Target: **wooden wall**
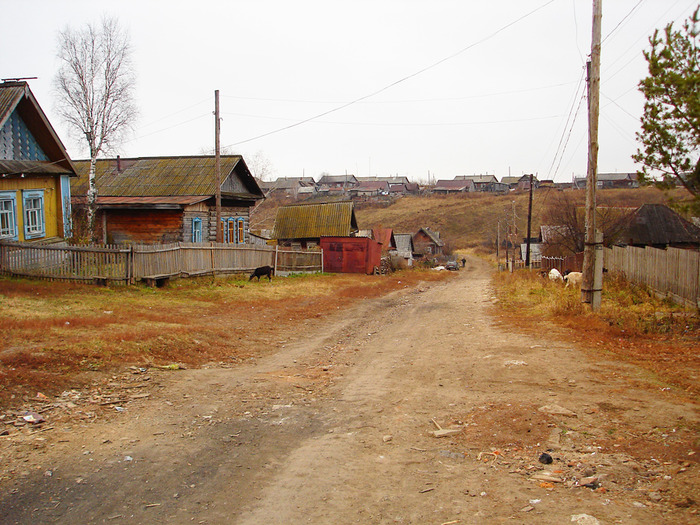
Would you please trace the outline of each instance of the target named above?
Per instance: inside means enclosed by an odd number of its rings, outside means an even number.
[[[182,241],[182,211],[178,210],[118,210],[110,209],[104,210],[106,226],[107,240],[111,243],[164,243]]]

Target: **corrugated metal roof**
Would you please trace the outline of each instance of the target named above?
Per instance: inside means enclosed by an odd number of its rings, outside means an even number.
[[[37,175],[73,175],[72,171],[53,163],[41,161],[11,160],[0,159],[0,174],[14,174]]]
[[[215,167],[215,156],[182,157],[161,157],[114,159],[98,159],[96,165],[96,183],[99,195],[117,197],[161,197],[201,195],[210,196],[216,193],[214,177]],[[79,178],[70,185],[74,195],[86,195],[88,186],[89,160],[74,161]],[[247,168],[236,171],[246,189],[248,198],[260,198],[264,196]],[[243,158],[238,155],[221,156],[221,174],[223,186],[227,177],[232,174]]]
[[[298,239],[319,238],[323,236],[347,236],[358,230],[352,201],[344,201],[340,202],[284,206],[278,208],[274,226],[273,239]]]

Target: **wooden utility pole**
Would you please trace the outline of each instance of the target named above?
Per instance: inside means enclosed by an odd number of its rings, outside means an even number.
[[[588,303],[593,311],[599,310],[601,299],[602,277],[602,261],[596,261],[597,257],[602,257],[602,239],[596,233],[596,201],[598,142],[598,133],[600,86],[601,38],[602,0],[593,0],[593,15],[591,57],[587,64],[588,106],[589,141],[588,146],[588,163],[586,185],[586,211],[585,222],[586,228],[581,295],[582,302]],[[598,267],[600,268],[600,279],[595,274]]]
[[[500,219],[497,223],[497,240],[496,249],[497,265],[497,269],[501,270],[500,269]]]
[[[220,243],[223,242],[223,234],[221,218],[222,213],[221,208],[221,174],[220,151],[220,122],[219,99],[219,90],[215,90],[215,180],[216,200],[215,204],[216,208],[216,242]]]
[[[512,201],[513,223],[513,228],[512,233],[513,237],[517,242],[517,231],[516,220],[515,201]],[[511,241],[512,245],[511,258],[512,258],[511,271],[512,273],[515,269],[515,256],[516,252],[515,247],[515,243]]]
[[[526,251],[526,266],[529,270],[531,261],[531,243],[530,239],[531,235],[531,223],[532,213],[533,191],[533,174],[530,174],[529,181],[529,202],[528,207],[527,228]]]

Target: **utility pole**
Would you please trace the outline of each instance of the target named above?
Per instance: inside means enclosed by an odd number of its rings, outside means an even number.
[[[516,220],[515,201],[512,201],[513,224],[513,228],[512,232],[514,240],[517,240],[517,229]],[[515,271],[515,256],[516,252],[515,247],[515,243],[512,243],[512,251],[511,255],[512,259],[511,272]]]
[[[593,311],[599,311],[601,300],[602,276],[602,235],[597,235],[596,224],[596,189],[597,183],[598,133],[600,86],[601,38],[602,0],[593,0],[593,15],[591,57],[587,64],[589,138],[588,149],[588,163],[586,185],[586,211],[585,222],[586,228],[581,295],[582,302],[588,303]]]
[[[216,208],[216,242],[220,243],[223,242],[223,234],[221,220],[221,175],[220,152],[220,121],[219,98],[219,90],[215,90],[215,180],[216,200],[215,204]]]
[[[499,264],[500,266],[500,219],[497,223],[497,240],[496,249],[497,265],[497,269],[501,270],[500,269]]]
[[[526,266],[529,270],[531,263],[531,243],[530,239],[531,235],[532,204],[533,200],[533,174],[530,174],[529,183],[529,202],[528,207],[527,228],[526,251]]]

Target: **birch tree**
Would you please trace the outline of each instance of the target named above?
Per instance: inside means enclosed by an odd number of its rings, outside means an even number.
[[[115,18],[104,17],[99,25],[89,24],[80,29],[66,28],[58,34],[58,55],[61,65],[55,79],[55,84],[58,95],[57,109],[74,134],[85,141],[90,158],[86,210],[89,239],[94,240],[97,191],[95,177],[95,163],[99,155],[119,143],[130,129],[137,113],[133,95],[135,84],[135,76],[131,58],[131,50],[128,36]]]

